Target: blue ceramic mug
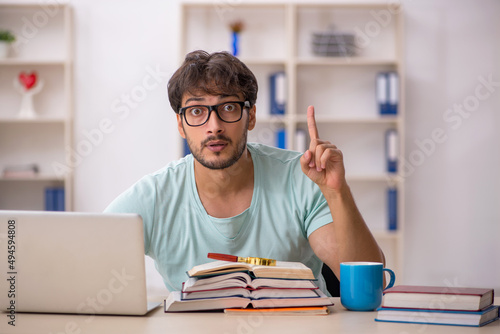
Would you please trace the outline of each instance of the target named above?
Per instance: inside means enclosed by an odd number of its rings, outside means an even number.
[[[342,305],[349,310],[356,311],[372,311],[381,306],[383,291],[393,286],[395,281],[395,275],[393,271],[383,267],[383,263],[373,262],[344,262],[340,264],[340,295]],[[386,288],[383,287],[383,279],[385,270],[390,274],[390,281]]]

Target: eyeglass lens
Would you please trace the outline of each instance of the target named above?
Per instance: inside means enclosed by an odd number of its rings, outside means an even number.
[[[221,104],[214,106],[193,106],[185,108],[184,111],[185,119],[189,125],[200,125],[205,123],[208,119],[210,115],[210,110],[214,109],[222,120],[229,123],[236,122],[240,120],[242,115],[242,103],[238,102],[229,102]]]

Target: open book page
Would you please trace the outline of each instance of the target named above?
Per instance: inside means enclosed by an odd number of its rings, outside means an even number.
[[[188,276],[192,277],[197,276],[212,275],[216,275],[230,272],[241,271],[251,271],[255,277],[282,278],[307,279],[311,280],[315,279],[310,268],[299,262],[276,261],[276,266],[253,265],[240,262],[217,261],[214,261],[193,267],[192,269],[188,271]]]

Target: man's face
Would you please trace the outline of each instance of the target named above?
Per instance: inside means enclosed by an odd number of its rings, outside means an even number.
[[[182,137],[186,138],[189,147],[195,159],[202,165],[210,169],[223,169],[231,166],[238,161],[246,149],[247,137],[247,131],[253,129],[255,125],[255,105],[248,112],[244,109],[241,121],[233,123],[227,123],[223,121],[217,116],[215,112],[212,112],[208,121],[203,125],[196,127],[192,127],[186,124],[181,115],[177,115],[178,127],[180,133]],[[243,101],[243,97],[239,95],[193,95],[186,93],[182,99],[182,107],[198,105],[214,105],[231,101]]]

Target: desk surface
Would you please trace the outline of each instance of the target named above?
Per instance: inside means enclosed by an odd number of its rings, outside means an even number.
[[[316,316],[295,316],[229,315],[217,312],[203,313],[164,313],[161,306],[144,316],[102,316],[43,314],[28,314],[22,313],[16,315],[16,326],[12,327],[7,324],[8,319],[4,313],[0,319],[0,333],[74,334],[99,333],[141,334],[152,333],[215,333],[219,334],[232,333],[361,333],[423,333],[464,333],[468,334],[479,333],[500,333],[500,320],[480,328],[466,327],[391,323],[374,322],[376,312],[353,312],[345,310],[340,303],[339,298],[334,298],[335,306],[331,307],[330,315]],[[500,303],[500,299],[496,297],[496,304]]]

